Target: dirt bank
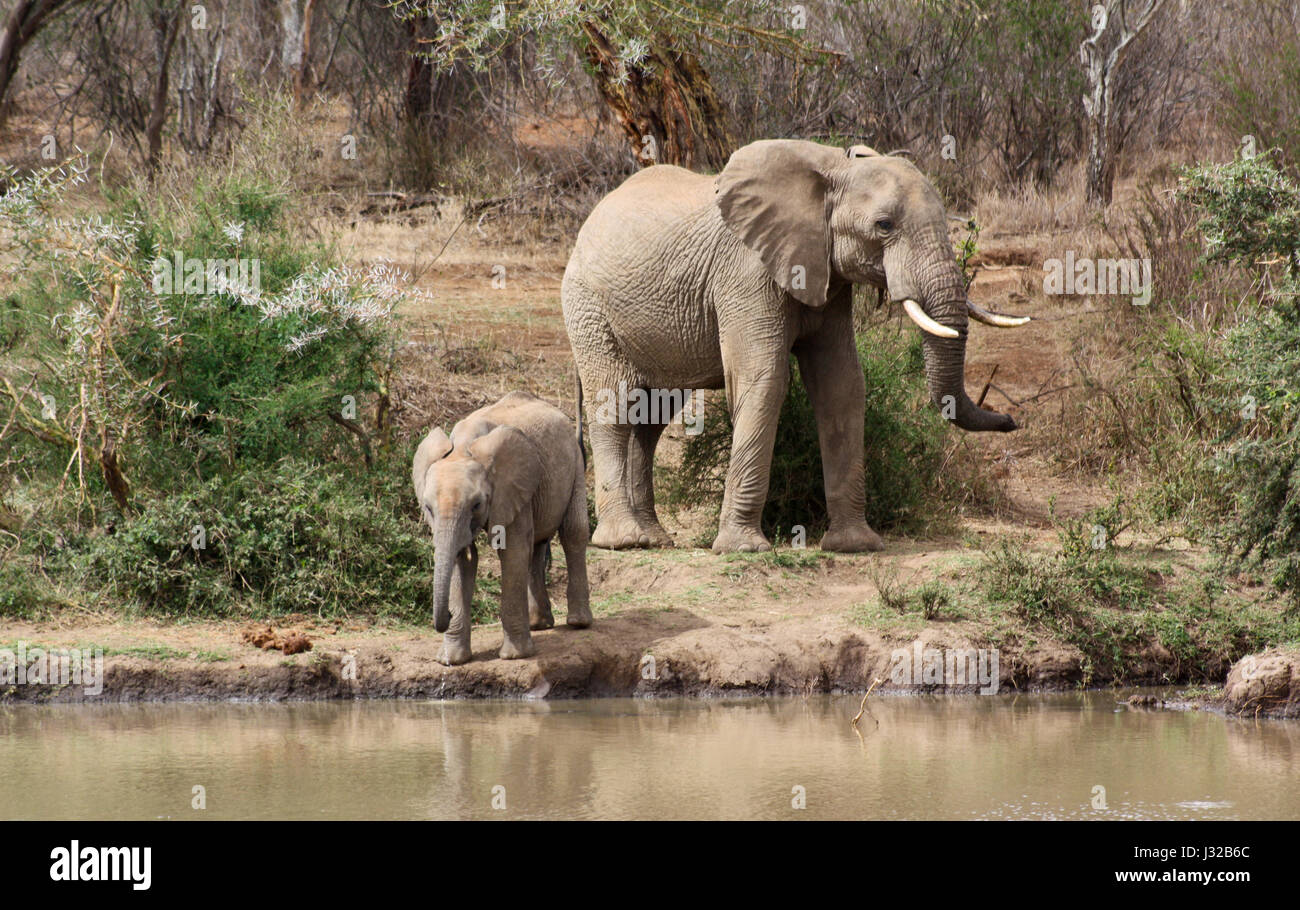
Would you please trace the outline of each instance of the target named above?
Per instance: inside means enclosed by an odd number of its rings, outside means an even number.
[[[539,654],[531,660],[505,661],[495,657],[501,638],[499,628],[477,629],[474,634],[474,661],[454,669],[436,662],[441,636],[412,630],[321,635],[310,652],[289,657],[239,643],[237,627],[218,624],[185,627],[187,638],[226,648],[227,657],[157,645],[106,649],[102,694],[88,695],[79,685],[9,685],[0,695],[0,701],[107,701],[339,699],[397,697],[426,698],[526,697],[539,698],[645,695],[793,694],[866,690],[876,678],[884,680],[877,690],[974,691],[978,686],[895,685],[891,680],[892,654],[899,647],[911,652],[917,639],[929,648],[975,648],[974,643],[930,629],[916,639],[889,638],[832,620],[797,619],[771,624],[709,624],[692,612],[634,610],[579,632],[562,627],[535,635]],[[1062,648],[1040,647],[1023,653],[999,654],[998,673],[1001,689],[1057,689],[1077,686],[1081,680],[1081,657]],[[30,630],[26,647],[74,647],[104,640],[106,630],[83,628],[52,635],[50,629],[7,630],[7,638]],[[127,626],[118,631],[148,636],[153,642],[166,637],[163,627]]]
[[[176,622],[90,614],[38,622],[0,622],[0,647],[101,649],[104,662],[103,692],[90,697],[81,685],[0,684],[0,701],[270,700],[398,697],[429,698],[791,694],[865,690],[878,678],[880,691],[976,691],[980,684],[946,685],[923,673],[928,654],[899,681],[894,653],[916,649],[984,649],[987,673],[994,653],[1000,692],[1063,689],[1111,683],[1074,647],[1009,626],[1007,617],[972,603],[955,605],[955,613],[933,618],[881,609],[873,577],[961,579],[975,556],[957,541],[899,541],[882,555],[834,555],[813,551],[721,556],[697,549],[644,552],[590,551],[595,626],[581,631],[563,627],[564,566],[557,561],[550,586],[560,627],[535,634],[539,654],[528,661],[497,660],[500,626],[477,627],[473,634],[474,660],[451,669],[436,662],[442,638],[429,627],[288,617],[273,621],[280,642],[299,632],[311,641],[311,650],[290,655],[257,647],[271,636],[246,634],[249,622]],[[1189,677],[1186,660],[1153,642],[1130,642],[1126,683],[1218,682],[1221,678]],[[1282,665],[1269,656],[1250,680],[1266,697],[1241,688],[1240,704],[1269,712],[1279,703],[1275,678]],[[1296,658],[1286,662],[1294,694]]]

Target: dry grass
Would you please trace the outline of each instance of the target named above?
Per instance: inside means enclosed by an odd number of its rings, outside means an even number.
[[[973,298],[987,306],[1028,313],[1036,319],[1013,340],[985,333],[975,339],[968,354],[968,384],[977,381],[986,362],[1001,363],[997,385],[1022,407],[1017,413],[1023,428],[1015,441],[1043,458],[1046,471],[1071,481],[1130,485],[1153,459],[1147,440],[1153,421],[1174,419],[1176,415],[1156,415],[1154,390],[1177,365],[1151,357],[1154,353],[1139,340],[1157,311],[1171,309],[1190,327],[1202,332],[1235,321],[1232,303],[1245,292],[1221,272],[1196,285],[1192,276],[1201,271],[1201,251],[1190,212],[1173,204],[1171,194],[1179,165],[1195,159],[1198,147],[1185,145],[1126,158],[1127,168],[1116,183],[1113,206],[1101,213],[1085,205],[1083,164],[1072,166],[1049,188],[1026,186],[985,190],[978,195],[973,214],[982,229]],[[1078,258],[1151,258],[1154,294],[1150,308],[1135,308],[1127,296],[1048,296],[1043,289],[1045,262],[1071,252]]]
[[[1084,198],[1084,170],[1082,164],[1076,164],[1060,175],[1052,186],[1045,189],[1030,183],[1015,187],[986,189],[977,195],[973,214],[981,228],[994,235],[1033,232],[1053,232],[1076,229],[1089,220]]]

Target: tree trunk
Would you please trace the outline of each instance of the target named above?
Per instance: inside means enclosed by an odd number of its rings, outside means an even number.
[[[157,169],[161,155],[162,131],[166,118],[170,60],[182,17],[179,5],[170,11],[159,5],[152,12],[151,17],[154,30],[155,52],[157,71],[151,96],[150,110],[145,132],[148,146],[148,167],[151,173]]]
[[[315,0],[305,0],[303,12],[302,43],[302,58],[295,74],[294,91],[295,103],[300,106],[304,97],[312,86],[311,64],[310,62],[312,27]]]
[[[1093,13],[1093,34],[1080,45],[1081,55],[1087,74],[1090,93],[1083,98],[1085,112],[1088,118],[1089,154],[1087,169],[1086,197],[1089,204],[1104,207],[1111,203],[1119,141],[1112,128],[1113,106],[1113,85],[1120,72],[1133,40],[1147,27],[1166,0],[1143,0],[1138,9],[1130,10],[1122,0],[1107,0],[1106,6],[1095,6]]]
[[[436,71],[430,62],[418,54],[426,39],[437,32],[439,21],[435,16],[409,20],[407,28],[410,44],[410,56],[403,98],[403,105],[407,128],[411,131],[408,142],[415,140],[426,155],[446,138],[462,112],[473,105],[477,87],[474,76],[462,66],[456,65],[444,72]]]
[[[111,495],[120,512],[124,515],[130,515],[132,511],[130,501],[130,486],[121,469],[117,456],[115,443],[105,430],[100,453],[100,460],[103,477]]]
[[[626,79],[618,50],[593,21],[582,24],[587,38],[586,57],[595,69],[597,88],[631,142],[641,165],[668,163],[694,169],[721,170],[735,145],[728,128],[726,111],[716,95],[707,73],[693,54],[675,49],[671,37],[661,35],[653,42],[649,55],[640,67],[626,67]]]
[[[1095,75],[1094,88],[1087,106],[1089,114],[1088,125],[1089,146],[1086,177],[1086,200],[1091,205],[1109,206],[1112,198],[1115,166],[1114,167],[1115,148],[1111,128],[1111,91],[1109,73],[1100,72]]]
[[[432,101],[432,67],[428,60],[415,53],[420,49],[424,20],[412,18],[406,23],[411,45],[406,87],[404,95],[404,106],[407,117],[414,121],[426,118],[430,113]]]
[[[84,0],[18,0],[0,28],[0,128],[4,125],[8,112],[8,93],[17,70],[22,49],[59,9],[73,7]]]
[[[296,106],[300,106],[310,81],[310,38],[314,0],[280,0],[278,5],[282,34],[280,61],[282,70],[291,82]]]

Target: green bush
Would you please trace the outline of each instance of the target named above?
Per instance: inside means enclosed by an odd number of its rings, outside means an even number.
[[[10,179],[14,187],[0,202],[0,253],[17,262],[15,288],[0,304],[0,404],[7,405],[1,429],[0,491],[14,508],[17,541],[0,557],[0,614],[29,615],[73,602],[178,615],[260,615],[299,612],[427,617],[432,552],[413,511],[406,453],[390,446],[384,397],[398,334],[391,312],[400,298],[396,273],[382,265],[361,272],[339,265],[329,249],[301,239],[282,188],[247,172],[145,197],[110,189],[108,214],[59,216],[69,189],[85,176],[82,162]],[[175,250],[188,260],[241,260],[259,267],[258,287],[208,280],[193,288],[159,282],[158,260],[172,260]],[[192,547],[196,528],[206,537],[203,548]]]
[[[0,559],[0,616],[28,619],[37,617],[58,603],[58,599],[48,589],[48,585],[32,571],[30,566],[6,557]]]
[[[974,576],[976,589],[992,606],[1010,609],[1014,628],[1022,625],[1031,633],[1044,633],[1079,650],[1084,656],[1085,682],[1108,681],[1119,684],[1147,681],[1141,654],[1154,643],[1168,650],[1175,660],[1176,678],[1220,679],[1230,663],[1245,655],[1300,639],[1300,617],[1228,594],[1215,575],[1198,573],[1171,583],[1172,569],[1136,559],[1107,542],[1099,547],[1092,529],[1115,516],[1112,510],[1102,510],[1080,521],[1066,522],[1059,532],[1061,547],[1057,553],[1039,553],[1019,541],[1002,538],[985,552]]]
[[[433,551],[416,516],[402,465],[391,463],[384,471],[351,473],[293,458],[214,479],[156,501],[139,517],[89,542],[84,557],[88,574],[112,600],[151,613],[216,616],[278,614],[300,612],[337,616],[359,613],[428,621]]]
[[[864,435],[867,502],[865,517],[872,528],[916,531],[940,513],[945,495],[952,492],[953,478],[938,477],[949,443],[946,426],[929,404],[920,341],[912,335],[899,336],[891,325],[867,328],[857,342],[867,390]],[[790,388],[781,412],[774,449],[767,502],[761,519],[764,532],[774,538],[790,535],[792,526],[802,525],[812,537],[826,530],[827,514],[817,427],[811,404],[792,357]],[[680,468],[667,476],[667,501],[671,509],[708,503],[720,509],[731,446],[733,426],[725,406],[707,410],[703,432],[687,439]]]
[[[1050,624],[1060,622],[1073,627],[1079,625],[1085,607],[1103,606],[1120,609],[1143,609],[1149,606],[1152,594],[1152,580],[1148,570],[1123,560],[1110,540],[1105,516],[1093,512],[1087,519],[1065,521],[1058,532],[1060,551],[1055,557],[1042,557],[1003,539],[987,555],[986,593],[995,601],[1014,604],[1026,619]]]
[[[1300,606],[1300,423],[1296,418],[1300,392],[1300,186],[1267,155],[1184,169],[1170,203],[1156,207],[1147,193],[1140,228],[1147,245],[1140,254],[1153,259],[1156,291],[1152,306],[1122,315],[1132,321],[1131,365],[1122,394],[1108,399],[1121,414],[1122,448],[1140,462],[1153,482],[1136,497],[1153,519],[1178,521],[1186,537],[1210,543],[1225,557],[1224,571],[1262,570],[1291,600],[1293,610]]]
[[[1230,429],[1208,443],[1206,465],[1233,506],[1226,520],[1208,529],[1224,553],[1239,567],[1253,565],[1267,569],[1277,589],[1289,593],[1292,609],[1300,610],[1300,413],[1300,260],[1300,188],[1264,157],[1189,170],[1185,175],[1182,190],[1203,215],[1201,226],[1208,245],[1208,255],[1254,270],[1264,261],[1282,259],[1288,267],[1283,275],[1262,280],[1257,309],[1226,333],[1218,346],[1224,398],[1216,406],[1232,418]]]
[[[1241,412],[1240,430],[1228,441],[1217,446],[1210,464],[1236,505],[1235,515],[1219,532],[1220,547],[1240,564],[1267,567],[1277,588],[1288,593],[1294,610],[1300,610],[1300,419],[1300,383],[1300,308],[1297,304],[1300,282],[1290,282],[1289,299],[1279,299],[1273,308],[1233,331],[1228,340],[1227,378],[1240,394],[1235,403]]]
[[[1227,164],[1188,168],[1181,176],[1178,192],[1202,214],[1198,227],[1207,245],[1207,258],[1211,261],[1228,261],[1252,267],[1261,260],[1284,257],[1293,275],[1300,266],[1296,259],[1300,244],[1300,187],[1272,163],[1268,154],[1252,158],[1239,158]]]
[[[65,462],[80,442],[79,480],[82,485],[108,484],[119,510],[129,509],[131,485],[168,487],[180,472],[204,477],[246,461],[268,464],[290,455],[354,457],[361,436],[338,421],[347,394],[359,403],[378,393],[395,338],[387,313],[391,308],[391,276],[378,271],[359,273],[333,264],[329,250],[296,239],[283,213],[283,199],[277,188],[243,175],[219,184],[196,183],[189,199],[147,202],[133,195],[119,198],[108,218],[71,220],[72,232],[48,217],[47,209],[59,196],[31,192],[31,206],[9,212],[24,264],[9,306],[0,310],[0,336],[21,337],[5,367],[14,403],[27,391],[26,439],[36,441],[37,456]],[[247,289],[212,285],[182,294],[180,274],[160,293],[155,280],[158,260],[170,263],[178,251],[187,261],[241,260],[257,268],[261,286]],[[122,480],[94,470],[106,447],[113,451]],[[36,391],[53,406],[53,417],[39,417]]]

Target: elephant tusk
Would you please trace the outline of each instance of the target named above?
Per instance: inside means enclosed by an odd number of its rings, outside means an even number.
[[[975,304],[968,299],[966,303],[970,316],[976,320],[985,324],[1001,328],[1009,328],[1021,326],[1031,321],[1030,317],[1014,316],[988,311]]]
[[[920,329],[933,335],[943,338],[960,338],[960,333],[956,330],[939,323],[929,316],[914,299],[908,298],[903,301],[903,307],[908,316],[915,322]]]

